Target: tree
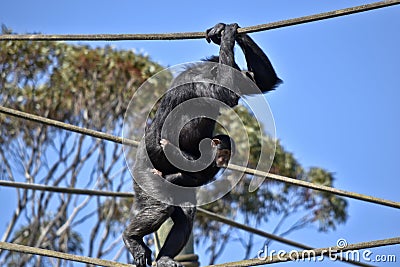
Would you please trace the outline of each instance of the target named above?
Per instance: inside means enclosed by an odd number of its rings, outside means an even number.
[[[114,49],[108,46],[100,48],[56,42],[4,41],[0,43],[0,105],[76,125],[121,136],[124,114],[132,94],[148,78],[163,68],[146,57],[130,51]],[[95,139],[55,128],[17,119],[0,114],[0,179],[60,186],[116,191],[131,190],[131,178],[125,164],[121,145]],[[7,220],[7,227],[0,240],[71,253],[120,260],[125,256],[129,259],[120,237],[129,215],[132,199],[73,195],[20,189],[15,190],[16,203],[15,210]],[[219,201],[208,205],[207,209],[238,219],[238,213],[245,223],[259,224],[266,221],[273,214],[282,216],[276,227],[278,233],[283,222],[290,215],[296,214],[300,217],[289,229],[285,229],[282,234],[311,225],[316,225],[320,231],[328,231],[346,220],[346,201],[330,194],[268,181],[258,191],[247,193],[249,178],[245,176],[236,189]],[[331,186],[334,180],[332,174],[320,168],[303,169],[291,153],[287,152],[278,142],[272,171],[279,174]],[[211,264],[215,261],[228,240],[233,241],[230,234],[234,230],[199,216],[194,231],[197,244],[203,243],[208,245]],[[12,252],[0,251],[0,263],[12,266],[23,266],[27,264],[35,266],[50,265],[58,266],[67,265],[66,261],[49,259],[28,255],[17,257]],[[256,141],[262,129],[246,108],[238,106],[237,110],[251,134],[250,139]],[[248,257],[252,247],[252,235],[247,235],[239,240],[245,247]],[[256,142],[252,147],[250,165],[257,161],[256,152],[261,148]],[[11,32],[4,27],[2,32]]]

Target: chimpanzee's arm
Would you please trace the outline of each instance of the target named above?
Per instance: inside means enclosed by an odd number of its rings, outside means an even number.
[[[203,183],[204,178],[198,173],[193,173],[189,174],[183,173],[178,173],[174,174],[166,175],[165,178],[167,181],[176,185],[187,187],[192,187],[201,186]]]
[[[226,25],[222,34],[220,46],[219,61],[219,63],[233,67],[237,65],[236,64],[234,60],[234,51],[235,39],[237,31],[238,25],[236,23],[232,24]]]
[[[246,34],[239,34],[236,36],[236,40],[243,52],[247,63],[248,71],[252,72],[252,78],[262,92],[272,91],[278,84],[282,82],[278,77],[270,61],[266,55],[256,43]]]
[[[237,23],[227,25],[223,23],[218,23],[212,28],[206,30],[206,40],[209,42],[213,42],[216,44],[220,45],[219,57],[213,57],[209,59],[209,61],[216,62],[226,65],[236,68],[238,68],[234,60],[234,51],[235,39],[237,31],[238,25]]]

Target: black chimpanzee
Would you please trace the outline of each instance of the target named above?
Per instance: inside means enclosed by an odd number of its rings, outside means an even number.
[[[197,64],[180,74],[161,100],[159,107],[151,124],[146,130],[144,139],[139,146],[133,171],[136,199],[135,216],[125,230],[123,236],[125,244],[134,258],[137,267],[143,267],[147,264],[151,264],[151,250],[143,243],[143,237],[157,230],[166,219],[170,217],[174,224],[156,259],[158,267],[171,267],[180,266],[173,259],[185,245],[192,229],[193,221],[196,209],[194,203],[190,205],[175,206],[159,200],[153,197],[163,191],[163,187],[153,181],[159,179],[160,176],[154,173],[154,169],[160,171],[164,177],[182,172],[180,168],[169,162],[164,150],[161,139],[167,140],[180,149],[184,155],[189,155],[195,159],[203,157],[200,147],[202,139],[212,139],[215,126],[215,118],[219,115],[220,106],[211,101],[203,101],[193,104],[192,109],[199,109],[206,110],[211,116],[201,116],[191,120],[190,115],[181,114],[173,118],[171,125],[165,129],[165,123],[170,115],[178,106],[187,101],[204,97],[219,101],[230,107],[236,106],[241,94],[246,94],[246,88],[243,88],[243,92],[233,92],[225,87],[212,83],[188,83],[191,77],[206,76],[210,74],[201,72],[206,69],[201,65]],[[247,75],[263,93],[273,90],[281,81],[277,76],[268,58],[256,43],[247,34],[237,34],[238,24],[231,24],[227,25],[220,23],[206,31],[207,40],[220,45],[219,57],[213,57],[208,60],[239,69],[234,60],[234,46],[236,41],[244,53],[248,69]],[[230,75],[219,73],[221,79],[232,80]],[[139,185],[145,184],[151,190],[145,192]],[[209,181],[214,177],[206,177],[201,181]],[[180,78],[187,83],[179,82]]]

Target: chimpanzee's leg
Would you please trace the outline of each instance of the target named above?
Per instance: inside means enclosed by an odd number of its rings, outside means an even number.
[[[171,215],[171,220],[172,218],[174,224],[169,233],[164,244],[159,253],[157,257],[157,267],[176,267],[182,265],[172,260],[183,248],[186,244],[188,240],[192,230],[194,217],[196,211],[196,207],[192,206],[188,207],[176,207]]]
[[[246,59],[248,70],[253,74],[250,78],[256,83],[258,87],[263,93],[273,90],[278,85],[283,81],[278,78],[276,73],[268,57],[256,43],[246,34],[240,34],[236,35],[236,40],[239,45],[244,53]]]
[[[151,198],[146,198],[144,199],[140,199],[140,205],[142,208],[136,211],[134,217],[126,228],[123,234],[123,239],[126,246],[129,250],[133,257],[137,267],[146,267],[146,261],[149,266],[152,263],[151,256],[151,250],[144,244],[143,239],[144,236],[156,231],[171,215],[175,209],[174,207],[155,200]]]

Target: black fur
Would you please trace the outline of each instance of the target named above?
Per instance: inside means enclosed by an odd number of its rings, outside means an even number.
[[[152,194],[157,194],[164,189],[154,183],[154,189],[152,181],[160,177],[153,172],[154,168],[160,171],[164,177],[182,172],[169,162],[160,143],[161,139],[174,140],[179,136],[178,142],[171,142],[195,160],[201,156],[199,149],[200,141],[206,138],[212,138],[216,122],[212,118],[216,118],[219,114],[220,106],[204,101],[193,107],[206,110],[210,118],[197,118],[186,123],[188,118],[184,115],[175,118],[165,136],[161,136],[161,130],[168,115],[180,104],[188,100],[200,97],[209,97],[222,102],[231,107],[237,105],[240,96],[224,87],[206,83],[190,83],[191,78],[197,76],[207,76],[202,65],[198,64],[187,70],[178,76],[170,89],[165,94],[150,126],[146,129],[145,142],[140,145],[133,173],[135,180],[150,186]],[[143,237],[157,230],[164,221],[170,216],[174,222],[174,224],[156,260],[159,267],[171,267],[180,266],[173,259],[185,245],[192,229],[193,221],[196,209],[194,206],[185,207],[168,205],[157,200],[145,192],[134,181],[134,187],[136,194],[136,211],[135,216],[125,230],[123,236],[124,241],[135,261],[136,267],[143,267],[147,264],[151,265],[151,251],[143,242]],[[226,25],[221,23],[206,31],[207,40],[221,45],[219,57],[212,57],[209,61],[218,62],[239,69],[234,60],[234,49],[235,41],[239,44],[245,56],[249,73],[248,77],[252,79],[262,92],[267,92],[274,89],[281,81],[277,76],[268,58],[253,40],[245,34],[237,35],[237,24]],[[209,173],[201,173],[205,176],[197,180],[194,184],[204,184],[213,178],[219,168],[215,168]],[[188,81],[189,83],[175,87],[183,81]],[[223,79],[230,79],[230,77],[219,77]],[[179,133],[173,129],[182,129]],[[146,150],[149,156],[149,161],[146,157]]]
[[[218,159],[224,159],[220,161],[224,166],[228,163],[230,156],[233,152],[232,149],[234,146],[233,140],[227,135],[215,135],[209,145],[212,146],[216,149],[214,159],[210,165],[204,163],[201,171],[195,172],[182,171],[174,174],[164,175],[160,172],[159,175],[163,175],[165,179],[169,182],[180,186],[189,187],[197,187],[209,183],[219,171],[221,167],[219,164]],[[181,155],[181,151],[176,147],[168,142],[167,140],[163,140],[164,142],[163,148],[166,153],[170,153],[174,157],[178,157]],[[195,160],[195,158],[191,155],[183,152],[184,157],[190,160]],[[223,154],[229,154],[226,156]],[[210,150],[212,153],[212,148]]]

